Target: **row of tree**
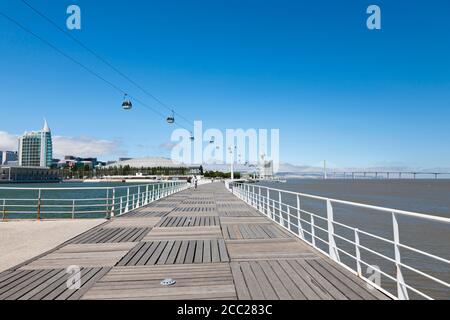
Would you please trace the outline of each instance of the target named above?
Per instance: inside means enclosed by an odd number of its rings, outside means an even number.
[[[207,171],[204,173],[204,177],[206,178],[225,179],[230,179],[231,177],[231,173],[226,173],[218,171]],[[235,172],[234,174],[234,178],[236,179],[240,179],[241,177],[241,173],[239,172]]]
[[[89,166],[83,166],[65,167],[60,169],[61,176],[64,178],[76,179],[100,177],[109,176],[134,176],[139,173],[145,175],[183,176],[192,175],[189,168],[183,167],[173,167],[175,168],[160,167],[144,168],[146,167],[137,168],[131,167],[128,165],[124,166],[113,167],[103,168],[98,168],[94,169]],[[203,169],[201,165],[199,169],[199,174],[202,175],[203,173]]]

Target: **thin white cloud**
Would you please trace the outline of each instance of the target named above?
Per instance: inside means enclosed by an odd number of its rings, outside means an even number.
[[[159,144],[159,148],[163,150],[170,151],[176,146],[176,144],[172,142],[168,142],[164,143],[160,145]]]
[[[122,144],[118,141],[98,139],[82,136],[84,137],[71,137],[55,136],[53,139],[53,146],[55,157],[61,157],[65,155],[71,155],[83,157],[103,157],[108,156],[113,157],[122,156],[126,156],[126,152],[122,151]]]
[[[127,154],[122,148],[122,142],[115,140],[98,139],[84,136],[79,137],[75,137],[53,136],[53,149],[54,157],[60,158],[66,155],[70,155],[84,157],[96,157],[100,158],[107,157],[113,157],[126,156]],[[6,132],[0,131],[0,150],[16,151],[18,148],[18,135],[11,134]]]
[[[18,146],[18,136],[16,135],[10,134],[6,132],[0,131],[0,151],[12,151],[17,150]]]

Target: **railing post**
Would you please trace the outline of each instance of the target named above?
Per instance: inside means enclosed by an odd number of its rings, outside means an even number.
[[[153,183],[152,188],[152,202],[156,201],[155,200],[155,186]]]
[[[116,190],[114,187],[112,190],[112,201],[111,212],[110,217],[114,217],[115,215],[115,196]]]
[[[298,226],[298,230],[299,234],[303,240],[305,240],[303,228],[301,222],[301,207],[300,198],[298,194],[297,196],[297,214]]]
[[[125,213],[129,212],[129,207],[130,193],[130,189],[128,186],[127,190],[127,194],[125,208]]]
[[[252,188],[252,203],[253,207],[257,208],[256,207],[256,202],[255,195],[256,197],[255,188],[253,185]]]
[[[258,187],[258,206],[257,206],[259,211],[261,211],[261,202],[262,198],[261,191],[261,187]]]
[[[73,200],[72,203],[72,219],[75,219],[75,200]]]
[[[110,212],[109,211],[109,188],[107,188],[106,191],[106,205],[105,203],[106,209],[106,219],[109,219]]]
[[[312,243],[313,247],[316,247],[316,243],[315,228],[315,220],[313,215],[311,215],[311,229]]]
[[[136,208],[139,208],[140,206],[140,186],[138,186],[137,195],[137,203]]]
[[[145,201],[145,205],[148,205],[149,201],[149,185],[146,185],[146,194]]]
[[[328,231],[329,253],[331,258],[335,261],[340,262],[340,258],[336,243],[335,244],[334,233],[334,217],[332,204],[330,200],[327,200],[327,213]]]
[[[37,220],[41,220],[41,189],[39,189],[38,192],[38,196],[37,213]]]
[[[291,206],[287,205],[287,212],[288,220],[287,218],[288,222],[287,220],[288,224],[288,230],[291,231],[291,220],[290,207]]]
[[[121,195],[120,200],[119,216],[120,215],[122,215],[123,211],[123,198]]]
[[[360,260],[361,262],[360,246],[359,229],[355,229],[355,250],[356,256],[357,270],[358,276],[362,277],[362,272],[361,265]]]
[[[2,220],[5,221],[6,221],[6,199],[3,199],[3,203],[2,216]]]
[[[392,212],[393,222],[393,231],[395,247],[395,258],[396,262],[397,280],[397,286],[398,298],[401,300],[409,300],[409,297],[407,289],[405,285],[404,284],[404,279],[402,273],[401,265],[400,242],[399,228],[396,214]]]
[[[282,211],[282,204],[281,191],[279,191],[279,215],[280,223],[282,219],[283,220],[284,220],[282,216],[283,216]]]
[[[266,199],[267,207],[267,216],[270,216],[271,215],[270,204],[270,192],[268,188],[267,189],[267,201]]]
[[[133,210],[136,209],[135,196],[135,194],[133,194],[132,197],[132,208]]]

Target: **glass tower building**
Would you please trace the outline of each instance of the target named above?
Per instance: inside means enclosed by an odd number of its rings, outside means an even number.
[[[53,154],[52,149],[52,142],[51,131],[48,125],[47,121],[45,121],[43,129],[41,131],[29,132],[25,132],[25,134],[19,138],[19,166],[44,167],[51,167]]]

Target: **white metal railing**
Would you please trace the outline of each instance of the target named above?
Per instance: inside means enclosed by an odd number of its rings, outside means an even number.
[[[443,287],[448,298],[450,298],[450,285],[447,281],[440,279],[405,262],[401,254],[402,249],[419,255],[419,259],[427,259],[444,264],[446,268],[446,276],[450,275],[450,261],[446,258],[400,243],[399,217],[408,217],[450,226],[450,219],[441,217],[339,200],[288,191],[261,186],[242,183],[231,183],[230,188],[232,193],[277,223],[281,226],[364,280],[369,284],[395,299],[409,300],[412,293],[421,298],[434,299],[428,294],[423,291],[436,284]],[[336,221],[334,215],[334,209],[338,205],[353,209],[368,209],[378,213],[384,212],[391,216],[392,232],[392,239],[382,236]],[[362,271],[362,266],[371,268],[375,267],[362,257],[363,252],[368,253],[379,259],[395,266],[392,274],[378,266],[376,270],[383,276],[395,283],[396,288],[390,290],[379,283],[374,283],[373,278],[366,276]],[[363,245],[360,240],[361,236],[388,244],[393,248],[393,257],[389,257],[386,253],[374,246]],[[325,211],[324,215],[306,210],[301,206],[305,199],[322,202]],[[427,281],[427,285],[412,283],[405,281],[404,274],[406,270],[411,273],[421,277]],[[335,228],[347,229],[347,234],[352,234],[352,239],[335,232]],[[351,265],[343,262],[343,257],[355,262]],[[339,240],[341,245],[336,245]],[[322,233],[323,237],[317,234]]]
[[[0,187],[0,216],[3,221],[8,219],[35,218],[39,220],[49,218],[81,218],[104,217],[108,218],[121,215],[151,203],[155,201],[186,189],[191,186],[187,182],[175,181],[162,182],[149,184],[113,187],[39,188],[20,188]]]

